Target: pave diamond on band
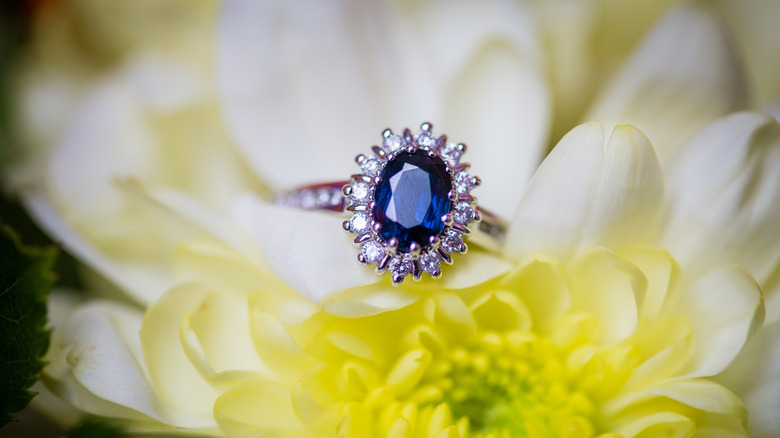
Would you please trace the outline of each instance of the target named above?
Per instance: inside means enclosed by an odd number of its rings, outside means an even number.
[[[435,279],[441,275],[441,262],[452,264],[452,253],[464,253],[468,250],[463,237],[469,235],[469,241],[484,247],[496,247],[504,237],[505,226],[501,220],[477,206],[477,200],[470,192],[480,185],[480,179],[468,173],[469,164],[460,162],[467,146],[448,142],[445,134],[437,138],[432,131],[432,123],[425,122],[415,135],[407,128],[400,136],[388,129],[383,132],[382,146],[373,146],[371,156],[359,154],[355,159],[363,172],[351,176],[350,181],[313,185],[278,196],[277,203],[308,209],[322,209],[352,212],[352,217],[343,223],[344,230],[357,235],[354,242],[362,247],[356,259],[363,264],[375,264],[378,275],[390,271],[394,285],[398,285],[410,274],[415,281],[420,281],[423,271]],[[476,225],[474,234],[469,227]]]

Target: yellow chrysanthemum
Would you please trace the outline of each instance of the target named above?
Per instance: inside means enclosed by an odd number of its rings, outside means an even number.
[[[114,286],[112,297],[132,297],[133,305],[91,298],[78,305],[52,294],[53,339],[44,378],[47,388],[80,412],[119,420],[135,432],[246,436],[671,436],[730,437],[747,435],[743,403],[716,381],[739,393],[751,411],[751,434],[770,437],[780,424],[772,409],[780,378],[770,358],[779,351],[780,287],[778,280],[780,127],[771,116],[735,110],[771,108],[773,95],[751,96],[735,50],[760,37],[734,41],[716,12],[698,4],[672,9],[656,22],[666,6],[647,1],[645,23],[580,11],[613,11],[599,2],[553,13],[539,2],[498,1],[490,8],[474,3],[432,7],[425,2],[336,3],[305,8],[289,2],[226,1],[220,13],[217,42],[213,41],[211,3],[171,1],[152,33],[133,24],[159,6],[147,1],[120,26],[106,25],[114,13],[92,1],[56,5],[68,12],[38,38],[42,58],[29,64],[20,96],[24,142],[36,151],[8,177],[35,219],[71,253]],[[349,158],[382,128],[425,119],[470,143],[470,160],[485,178],[479,190],[480,203],[511,223],[501,252],[487,252],[473,246],[441,280],[396,288],[355,263],[356,251],[340,231],[343,218],[266,203],[270,191],[348,175],[354,166]],[[61,63],[64,49],[109,57],[93,70]],[[768,319],[755,356],[740,354],[763,322],[765,293]],[[736,359],[753,366],[739,379],[721,375]],[[47,410],[67,424],[78,416],[59,406]],[[742,27],[748,27],[744,8],[732,6]],[[164,20],[182,16],[181,33]],[[569,131],[543,162],[552,140]],[[101,40],[82,47],[82,33]],[[571,129],[574,120],[602,119]],[[104,283],[90,281],[86,286],[104,292]],[[80,7],[98,10],[79,20]],[[763,31],[774,29],[772,20],[761,20]],[[653,29],[635,46],[651,21]]]
[[[219,428],[229,436],[478,437],[563,437],[622,436],[629,437],[746,436],[746,412],[740,400],[728,390],[704,378],[718,372],[729,363],[763,321],[763,302],[753,279],[743,268],[729,267],[711,271],[694,280],[685,280],[674,260],[662,250],[642,247],[616,252],[594,246],[566,265],[551,257],[535,256],[502,278],[459,292],[441,291],[401,309],[358,318],[338,317],[322,311],[303,321],[280,322],[273,294],[213,290],[205,284],[174,289],[152,306],[146,314],[140,337],[153,388],[165,405],[194,414],[211,409]],[[731,310],[708,313],[706,295],[716,291],[731,302]],[[202,247],[188,257],[207,272],[227,274],[219,268],[208,268]],[[256,274],[233,272],[235,278]]]

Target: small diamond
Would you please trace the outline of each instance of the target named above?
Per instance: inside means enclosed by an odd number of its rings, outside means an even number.
[[[326,189],[321,189],[317,191],[317,205],[320,207],[326,207],[330,205],[331,199],[331,190],[324,188]]]
[[[394,134],[385,138],[383,144],[384,150],[388,152],[395,152],[403,146],[403,139],[399,136]]]
[[[304,190],[306,191],[301,192],[300,200],[300,204],[301,208],[306,209],[313,209],[316,205],[317,200],[317,196],[314,191],[308,190]]]
[[[373,157],[369,157],[362,161],[361,167],[364,173],[369,176],[374,176],[378,175],[381,169],[381,163],[378,158]]]
[[[384,251],[381,246],[375,242],[371,241],[364,244],[361,252],[367,264],[368,263],[376,263],[380,261],[384,255]]]
[[[455,186],[458,193],[463,195],[468,194],[469,190],[473,187],[472,180],[471,176],[465,172],[460,172],[455,175]]]
[[[344,198],[342,193],[341,190],[335,189],[337,190],[332,190],[331,194],[330,205],[333,206],[337,206],[343,203]]]
[[[369,231],[369,221],[368,216],[362,213],[356,213],[350,220],[350,227],[351,231],[357,234],[362,234]]]
[[[441,148],[440,154],[443,158],[451,164],[458,164],[459,161],[463,153],[456,143],[448,143]]]
[[[352,192],[350,196],[357,201],[363,201],[367,198],[369,191],[369,187],[367,183],[363,181],[357,181],[352,184]]]
[[[442,241],[442,247],[449,252],[461,252],[463,245],[463,241],[462,236],[458,233],[454,231],[449,231]]]
[[[415,136],[415,143],[422,147],[433,147],[435,144],[435,140],[432,134],[428,131],[420,130]]]
[[[420,265],[424,271],[431,275],[440,269],[441,261],[441,257],[436,252],[431,252],[424,255],[420,258]]]
[[[394,275],[400,275],[404,276],[408,275],[412,272],[413,268],[412,263],[408,260],[397,258],[393,258],[390,262],[388,268]]]
[[[453,217],[456,222],[464,225],[468,223],[473,221],[475,217],[475,212],[469,203],[463,202],[458,203],[453,214]]]

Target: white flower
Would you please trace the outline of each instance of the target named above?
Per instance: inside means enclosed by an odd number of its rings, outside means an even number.
[[[58,128],[34,136],[49,94],[39,88],[33,67],[24,101],[29,106],[30,140],[40,151],[27,167],[18,167],[11,178],[39,223],[82,261],[144,306],[153,304],[165,317],[145,319],[141,340],[142,311],[104,302],[86,303],[56,334],[46,381],[60,396],[89,413],[133,420],[141,428],[187,427],[214,432],[213,402],[231,383],[268,371],[246,332],[246,297],[253,287],[275,292],[261,306],[283,324],[301,323],[321,307],[332,314],[357,317],[405,307],[427,296],[426,286],[461,291],[501,276],[542,252],[567,265],[596,244],[618,252],[639,244],[668,250],[683,272],[687,288],[694,333],[703,333],[690,366],[696,376],[710,376],[728,367],[761,323],[763,300],[748,274],[722,266],[740,262],[753,273],[766,298],[768,323],[778,324],[777,272],[780,146],[776,121],[759,113],[732,113],[753,100],[764,108],[775,98],[750,96],[729,32],[713,13],[691,6],[674,9],[655,26],[623,63],[622,35],[638,40],[643,26],[624,30],[626,19],[609,20],[608,44],[598,44],[599,24],[591,6],[573,9],[591,13],[569,28],[550,18],[538,20],[545,7],[509,2],[479,5],[329,3],[315,7],[248,1],[225,2],[217,45],[217,89],[212,89],[210,71],[201,63],[210,46],[183,63],[145,43],[131,44],[131,54],[77,88],[48,121]],[[436,284],[395,289],[354,263],[356,252],[338,231],[342,218],[295,211],[264,202],[259,195],[319,180],[339,180],[353,172],[351,159],[386,126],[402,126],[428,119],[452,137],[470,143],[470,161],[483,177],[479,203],[512,220],[503,255],[473,250]],[[777,369],[733,385],[748,404],[755,430],[771,431],[777,420],[760,406],[757,383],[777,388]],[[619,337],[629,335],[643,314],[627,314],[609,324],[610,315],[627,303],[612,304],[606,293],[581,304]],[[598,88],[601,58],[582,55],[604,48],[609,62],[622,64],[613,80]],[[569,130],[584,111],[584,119],[602,119],[572,129],[539,167],[550,140]],[[759,339],[769,346],[746,358],[763,364],[778,348],[773,339]],[[579,87],[574,76],[583,62],[591,62]],[[751,56],[751,71],[772,71],[774,63],[764,68]],[[658,309],[662,300],[643,303],[635,309]],[[209,290],[232,291],[210,299]],[[231,138],[218,123],[221,111]],[[202,327],[192,318],[206,314]]]

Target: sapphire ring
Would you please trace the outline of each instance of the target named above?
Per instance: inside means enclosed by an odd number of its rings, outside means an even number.
[[[279,196],[277,202],[307,209],[325,209],[352,213],[351,218],[343,222],[343,230],[356,235],[354,242],[362,248],[356,258],[362,264],[376,264],[376,272],[380,275],[389,270],[394,285],[398,285],[410,274],[415,281],[420,281],[423,272],[434,278],[441,277],[441,262],[452,264],[452,253],[465,253],[467,249],[464,239],[486,248],[498,248],[505,233],[505,225],[499,218],[479,207],[471,191],[480,185],[480,179],[468,173],[470,165],[460,160],[466,149],[465,144],[448,142],[445,134],[437,137],[432,132],[432,123],[425,122],[415,135],[407,128],[399,135],[387,128],[383,133],[382,146],[373,146],[371,155],[359,155],[355,158],[363,173],[352,175],[350,181],[313,185]]]

